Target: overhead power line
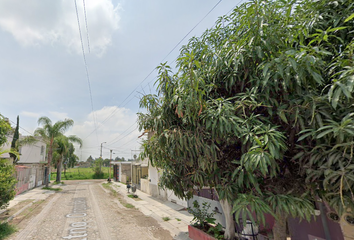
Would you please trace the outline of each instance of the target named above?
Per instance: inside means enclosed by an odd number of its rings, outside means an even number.
[[[89,74],[86,58],[85,54],[83,41],[82,38],[80,23],[78,12],[77,4],[76,0],[74,0],[75,4],[75,8],[77,17],[78,26],[80,38],[82,51],[83,57],[86,73],[88,85],[90,98],[91,102],[91,107],[93,115],[93,117],[95,128],[97,128],[97,122],[94,110],[93,103],[93,99],[92,95],[90,79]],[[96,131],[96,136],[98,142],[98,138],[97,133]],[[86,19],[86,14],[85,17]]]
[[[160,62],[163,62],[178,46],[204,19],[223,1],[221,0],[219,0],[199,22],[182,38],[174,47]],[[123,101],[117,108],[117,109],[113,110],[111,114],[101,123],[103,123],[113,116],[118,109],[141,85],[145,82],[156,69],[157,68],[155,68],[151,70],[151,71],[131,92]],[[96,125],[94,130],[89,134],[84,138],[90,137],[89,136],[93,133],[95,132],[101,127]],[[76,4],[76,0],[75,0],[75,4]],[[80,36],[81,38],[81,34],[80,32]]]
[[[83,4],[84,12],[85,20],[86,30],[87,36],[88,50],[90,54],[90,47],[89,36],[88,27],[87,18],[86,7],[85,0],[83,0]]]
[[[135,131],[138,127],[135,128],[130,132],[124,136],[119,139],[115,141],[108,145],[110,145],[110,146],[120,141],[128,136]]]
[[[222,0],[220,0],[197,24],[180,40],[177,44],[166,56],[161,62],[162,62],[176,49],[178,45],[180,45],[183,40],[200,24],[216,7],[220,4]],[[147,77],[145,77],[143,81],[134,89],[132,93],[130,93],[128,97],[126,99],[148,78],[152,73],[155,69],[153,71],[149,73]],[[240,4],[245,0],[240,0],[237,4],[228,11],[225,15],[227,15]],[[135,139],[132,139],[123,145],[119,146],[122,147],[133,141]],[[143,89],[147,87],[152,81],[156,80],[156,78],[151,81],[147,83],[147,84]],[[119,139],[110,145],[111,145],[125,138],[124,136],[123,138]],[[173,62],[177,61],[178,57],[177,56]],[[214,23],[212,27],[212,28],[215,27],[216,23]],[[126,135],[127,137],[130,133]],[[135,130],[134,128],[133,132]],[[127,129],[128,130],[130,127]]]
[[[129,130],[127,129],[129,129],[134,126],[137,122],[137,121],[135,122],[124,131],[117,137],[110,141],[109,140],[109,144],[106,145],[112,145],[117,142],[121,140],[119,139],[122,138],[122,134],[123,134]],[[133,130],[133,131],[137,129],[137,127]],[[129,132],[126,136],[130,134]]]
[[[200,21],[185,35],[175,46],[165,57],[161,62],[162,62],[177,48],[181,43],[195,28],[210,14],[222,1],[223,0],[219,0],[219,2],[217,2],[214,6]]]

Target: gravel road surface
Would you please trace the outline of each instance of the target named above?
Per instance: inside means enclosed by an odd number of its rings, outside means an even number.
[[[30,218],[23,221],[18,225],[19,231],[8,239],[13,240],[24,240],[28,239],[45,240],[51,239],[100,240],[120,239],[125,240],[135,239],[142,240],[152,240],[156,239],[163,240],[168,240],[173,239],[168,231],[162,228],[156,220],[143,214],[139,211],[135,209],[126,208],[118,201],[118,197],[111,194],[100,186],[103,180],[82,180],[80,181],[65,181],[65,185],[59,186],[64,190],[56,193],[45,201],[41,207],[34,212]]]

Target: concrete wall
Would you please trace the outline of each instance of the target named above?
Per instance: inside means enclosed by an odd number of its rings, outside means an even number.
[[[149,181],[146,179],[141,179],[141,189],[140,189],[141,191],[146,193],[149,194],[150,194]]]
[[[167,189],[166,191],[167,195],[167,199],[170,201],[182,206],[186,207],[187,209],[188,205],[186,200],[183,200],[179,198],[174,194],[172,190]]]
[[[148,177],[150,184],[154,185],[158,185],[159,176],[158,171],[155,167],[153,167],[150,165],[149,164],[148,171]]]
[[[132,170],[131,171],[132,175],[131,182],[136,185],[139,184],[140,176],[137,174],[139,174],[138,167],[140,166],[136,165],[133,164],[131,167]]]
[[[121,179],[121,181],[119,182],[126,183],[127,183],[127,176],[125,175],[120,175]]]
[[[129,177],[129,181],[131,181],[131,175],[132,177],[131,168],[131,163],[122,163],[124,162],[120,163],[120,176],[126,175],[124,176]],[[122,182],[127,182],[125,181],[119,180]]]
[[[46,144],[45,144],[41,142],[37,142],[36,144],[30,145],[26,145],[21,147],[20,150],[20,159],[18,163],[36,163],[45,162],[46,148]]]
[[[153,184],[149,183],[149,187],[150,195],[157,198],[160,196],[159,190],[157,185],[155,184]]]
[[[42,164],[25,164],[21,165],[16,165],[16,178],[18,182],[16,184],[16,194],[19,194],[25,191],[42,185],[44,181],[44,165]]]

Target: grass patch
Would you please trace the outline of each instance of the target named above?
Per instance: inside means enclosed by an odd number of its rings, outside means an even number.
[[[58,191],[62,191],[62,189],[60,188],[44,187],[41,189],[47,190]]]
[[[64,180],[76,180],[95,179],[108,179],[109,177],[109,168],[107,167],[102,167],[102,170],[103,174],[98,176],[96,176],[92,168],[71,168],[66,170],[66,173],[62,172],[61,177]],[[56,180],[56,176],[57,176],[56,172],[52,172],[50,176],[51,180]],[[111,170],[111,174],[112,176],[112,172]]]
[[[16,228],[8,223],[0,223],[0,240],[4,239],[9,236],[13,233],[17,231]]]
[[[127,208],[135,208],[134,205],[127,203],[123,205]]]
[[[114,196],[115,197],[117,197],[119,201],[124,207],[134,209],[135,207],[135,206],[131,204],[126,202],[125,200],[121,198],[121,194],[120,194],[114,189],[113,188],[114,184],[110,183],[102,183],[102,186],[110,191],[110,194]],[[140,200],[142,199],[136,198],[132,198],[135,200]]]
[[[142,199],[137,196],[139,195],[132,194],[128,194],[130,195],[126,195],[130,198],[131,198],[136,201],[141,201]]]
[[[161,218],[165,221],[167,221],[172,220],[168,217],[163,217]]]
[[[102,183],[102,186],[107,189],[110,190],[111,194],[116,197],[118,194],[118,192],[112,188],[112,183]]]
[[[62,182],[58,182],[54,181],[53,185],[62,184],[64,184],[63,180]]]
[[[180,221],[182,220],[178,218],[174,218],[178,221]]]
[[[111,187],[112,183],[102,183],[102,186],[107,189],[111,189]]]
[[[138,196],[133,194],[129,194],[128,197],[131,198],[138,198]]]

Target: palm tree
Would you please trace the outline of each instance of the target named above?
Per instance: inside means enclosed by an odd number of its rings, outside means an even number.
[[[54,140],[57,137],[61,136],[69,127],[73,126],[74,122],[74,121],[70,119],[66,119],[63,121],[58,121],[53,125],[51,120],[47,117],[42,117],[38,119],[38,124],[44,126],[41,128],[37,128],[35,131],[35,135],[40,136],[41,136],[43,140],[47,143],[48,149],[48,153],[47,157],[48,161],[47,166],[48,170],[45,177],[45,183],[48,188],[49,180],[49,175],[53,152]]]
[[[55,150],[58,155],[57,162],[57,173],[56,182],[61,182],[61,171],[63,160],[71,158],[74,153],[75,149],[73,143],[75,143],[79,144],[81,149],[82,144],[82,140],[76,136],[72,135],[68,137],[64,135],[60,135],[54,139],[54,145],[56,146],[56,150]]]

